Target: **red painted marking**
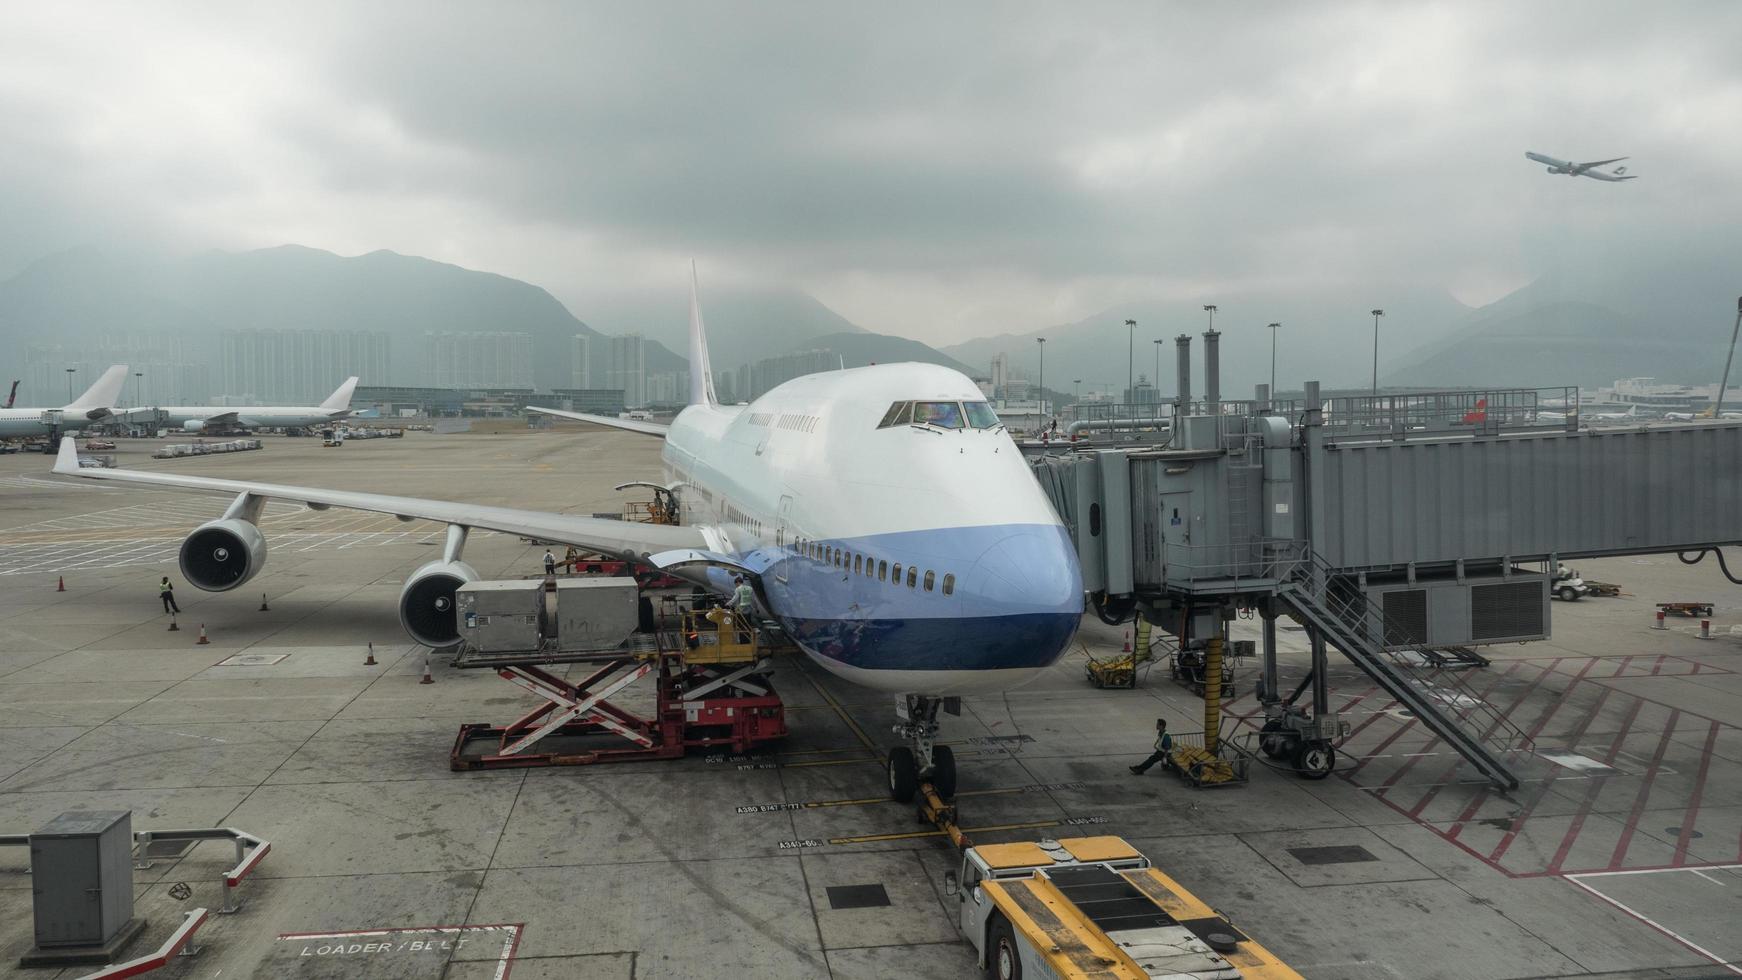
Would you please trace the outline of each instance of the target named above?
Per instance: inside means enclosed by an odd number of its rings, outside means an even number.
[[[1684,813],[1672,863],[1679,866],[1685,863],[1687,851],[1693,834],[1708,772],[1720,726],[1718,722],[1714,721],[1710,724],[1694,786],[1690,795],[1688,807]]]
[[[1650,672],[1650,676],[1658,676],[1663,667],[1666,655],[1659,654],[1654,665]]]
[[[1583,669],[1575,676],[1561,696],[1549,702],[1545,709],[1535,720],[1525,734],[1527,741],[1533,742],[1566,701],[1566,696],[1595,662],[1588,659]],[[1473,818],[1492,793],[1493,785],[1489,783],[1482,786],[1465,809],[1455,820],[1447,835],[1448,839],[1455,839]],[[1563,658],[1556,658],[1545,672],[1543,678],[1554,672]],[[1545,782],[1545,786],[1554,780],[1551,775]],[[1513,826],[1519,826],[1516,818]]]
[[[1566,833],[1547,869],[1548,873],[1555,874],[1559,872],[1599,794],[1606,781],[1606,776],[1592,776],[1587,791],[1571,821]],[[1612,765],[1644,703],[1636,698],[1633,706],[1622,723],[1609,750],[1602,761],[1607,765]]]
[[[1671,714],[1659,744],[1644,776],[1633,806],[1611,858],[1610,864],[1605,870],[1617,870],[1623,865],[1626,852],[1636,831],[1637,823],[1644,810],[1662,760],[1671,741],[1680,715],[1679,710],[1674,710]]]
[[[1488,695],[1506,678],[1523,665],[1523,661],[1514,661],[1505,671],[1493,676],[1487,686],[1477,695],[1478,699],[1485,702]],[[1425,755],[1419,754],[1410,756],[1382,785],[1383,789],[1391,787]],[[1435,735],[1422,746],[1420,752],[1425,753],[1436,747],[1442,741],[1439,735]],[[1351,773],[1360,769],[1368,760],[1364,758],[1361,763],[1351,769]],[[1454,719],[1454,725],[1462,718],[1461,714]]]
[[[1487,857],[1497,868],[1500,859],[1519,834],[1526,820],[1551,790],[1558,777],[1550,776],[1514,818],[1512,827]],[[1599,689],[1600,693],[1589,711],[1570,735],[1566,743],[1574,747],[1593,721],[1599,716],[1609,696],[1616,690],[1603,684]]]

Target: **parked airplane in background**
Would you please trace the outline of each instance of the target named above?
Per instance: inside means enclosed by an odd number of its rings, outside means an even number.
[[[1638,406],[1634,405],[1626,412],[1596,413],[1585,413],[1586,417],[1597,420],[1608,421],[1623,421],[1638,418]]]
[[[479,576],[460,559],[469,528],[497,530],[635,560],[729,595],[732,574],[748,575],[766,609],[817,664],[850,681],[896,695],[897,731],[908,743],[889,752],[890,795],[905,802],[926,778],[946,797],[955,791],[954,752],[936,744],[939,710],[948,695],[1007,691],[1037,677],[1064,654],[1084,611],[1083,584],[1074,545],[1010,436],[975,384],[957,371],[928,364],[887,364],[799,377],[744,406],[721,406],[715,394],[692,269],[689,339],[691,403],[669,424],[550,410],[538,412],[663,437],[664,493],[674,495],[684,524],[657,525],[465,503],[118,469],[79,469],[74,443],[64,440],[55,473],[236,495],[222,517],[193,530],[180,549],[180,568],[189,581],[208,592],[237,588],[259,571],[267,549],[256,522],[268,497],[443,522],[450,526],[443,556],[413,571],[400,596],[400,621],[416,641],[435,647],[456,643],[455,589]]]
[[[351,416],[350,401],[359,379],[354,376],[347,379],[317,407],[254,406],[241,408],[177,406],[139,409],[133,411],[142,414],[156,412],[169,425],[190,432],[198,432],[209,427],[228,426],[296,428],[330,423]]]
[[[1571,176],[1583,176],[1599,180],[1613,182],[1636,179],[1636,175],[1626,175],[1626,167],[1617,168],[1612,174],[1593,169],[1630,158],[1626,157],[1582,163],[1566,161],[1533,152],[1526,151],[1525,155],[1527,159],[1548,165],[1546,172]]]
[[[110,417],[128,371],[127,365],[113,365],[73,402],[60,408],[20,408],[8,407],[0,410],[0,437],[37,436],[51,436],[61,432],[81,429],[90,424]]]
[[[1671,412],[1664,412],[1662,416],[1663,420],[1676,421],[1693,421],[1697,418],[1695,413]]]

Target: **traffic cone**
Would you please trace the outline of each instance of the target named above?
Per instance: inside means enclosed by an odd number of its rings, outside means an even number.
[[[167,631],[179,631],[179,628],[173,615],[172,616],[172,621],[170,626]]]
[[[430,666],[429,655],[426,651],[424,659],[423,672],[419,684],[434,684]]]
[[[196,645],[205,645],[209,644],[209,640],[207,636],[204,624],[202,623],[199,628],[199,635]]]
[[[64,582],[64,575],[58,578],[57,592],[65,592],[66,590]]]
[[[368,650],[365,662],[365,666],[373,666],[378,664],[373,654],[373,644],[371,640],[368,644]]]
[[[1133,652],[1131,636],[1131,631],[1127,630],[1124,634],[1124,639],[1122,648],[1122,652],[1127,653]]]
[[[266,593],[262,593],[262,602],[259,611],[269,611]]]

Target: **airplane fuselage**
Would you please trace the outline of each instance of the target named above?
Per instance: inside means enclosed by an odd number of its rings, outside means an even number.
[[[690,406],[674,420],[662,451],[668,479],[678,490],[684,522],[719,528],[727,555],[758,574],[767,608],[810,657],[829,670],[865,686],[901,693],[949,694],[1008,689],[1042,672],[1062,655],[1076,631],[1084,605],[1075,546],[1002,425],[948,427],[928,424],[879,424],[898,402],[959,406],[985,403],[979,388],[960,373],[932,365],[900,364],[823,373],[788,381],[748,406]],[[714,587],[729,592],[729,573],[713,571]]]
[[[260,406],[241,408],[171,406],[154,409],[169,427],[182,427],[191,422],[205,422],[210,419],[235,417],[237,425],[249,427],[301,427],[332,423],[341,420],[351,413],[347,410],[329,410],[311,407],[278,407]]]
[[[91,418],[90,413],[57,409],[23,408],[0,409],[0,437],[47,436],[53,431],[66,432],[80,430],[105,419],[111,414],[104,409]],[[50,422],[56,415],[59,421]]]

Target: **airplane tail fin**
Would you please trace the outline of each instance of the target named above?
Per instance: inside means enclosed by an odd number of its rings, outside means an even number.
[[[9,394],[5,403],[4,408],[12,408],[15,402],[17,389],[21,380],[14,380],[11,384],[11,388]]]
[[[355,389],[359,380],[355,375],[348,378],[329,396],[319,405],[321,409],[329,411],[342,411],[348,409]]]
[[[66,406],[63,411],[68,414],[79,413],[88,414],[100,410],[108,411],[113,409],[128,372],[128,365],[113,365],[104,372],[102,376],[74,401]]]
[[[692,259],[691,270],[689,341],[689,355],[690,377],[689,404],[710,406],[718,404],[711,369],[704,325],[698,299],[695,264]]]
[[[1463,415],[1462,422],[1470,424],[1486,421],[1488,401],[1487,397],[1481,397],[1476,403],[1473,410]]]

